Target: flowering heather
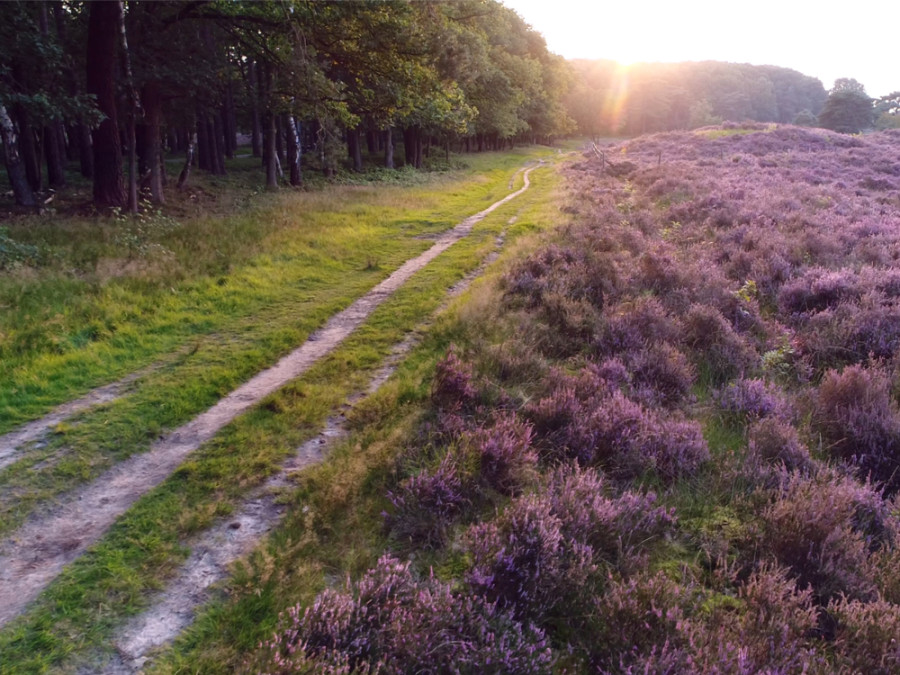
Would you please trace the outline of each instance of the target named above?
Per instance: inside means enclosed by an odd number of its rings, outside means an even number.
[[[750,344],[739,334],[733,328],[717,309],[705,305],[693,304],[684,318],[684,338],[690,354],[701,371],[706,373],[713,382],[723,382],[751,371],[758,365],[759,356]]]
[[[748,461],[756,462],[762,465],[773,467],[783,467],[790,471],[796,471],[809,474],[813,471],[814,463],[807,449],[800,440],[797,430],[785,421],[772,417],[768,417],[752,423],[748,429]]]
[[[440,408],[451,410],[472,407],[476,401],[478,392],[473,383],[474,376],[471,366],[460,358],[455,347],[452,344],[445,357],[437,363],[432,389],[432,400]]]
[[[716,394],[715,398],[721,410],[727,417],[742,422],[769,417],[790,417],[791,411],[783,393],[775,386],[768,383],[761,379],[738,379],[722,389]]]
[[[393,506],[393,513],[387,516],[387,525],[397,539],[425,546],[432,546],[442,543],[450,525],[468,500],[461,476],[452,457],[447,455],[434,470],[425,470],[401,482],[397,492],[387,494]]]
[[[650,406],[676,407],[691,399],[691,390],[695,379],[693,366],[682,352],[667,344],[650,345],[628,359],[631,372],[632,388],[634,397]]]
[[[473,562],[468,578],[470,586],[479,594],[500,607],[510,609],[517,618],[541,622],[549,618],[558,607],[571,607],[579,602],[578,597],[588,591],[587,585],[596,568],[590,547],[568,539],[563,535],[563,522],[553,511],[551,500],[544,496],[526,495],[511,503],[496,520],[473,526],[466,537],[468,550]]]
[[[826,373],[816,393],[813,412],[813,423],[822,434],[830,453],[857,466],[864,475],[885,483],[890,491],[895,492],[900,488],[900,414],[891,396],[891,383],[887,375],[879,369],[853,365],[840,372],[830,371]]]
[[[273,638],[262,645],[258,661],[259,673],[377,673],[385,675],[399,675],[409,673],[477,673],[541,675],[550,671],[554,660],[547,641],[539,629],[516,622],[509,614],[475,596],[452,593],[449,585],[433,579],[419,580],[412,575],[409,564],[385,556],[356,584],[349,584],[344,591],[325,590],[304,612],[299,605],[287,610]]]
[[[589,545],[595,559],[626,565],[645,547],[674,530],[676,519],[673,510],[655,506],[656,496],[653,492],[641,493],[626,491],[612,498],[599,472],[591,468],[583,469],[573,465],[562,465],[552,473],[546,491],[550,501],[550,511],[559,518],[563,535],[568,539]]]
[[[812,479],[795,474],[788,480],[783,493],[761,513],[764,526],[760,546],[781,564],[787,566],[802,588],[811,588],[817,600],[823,603],[842,594],[864,600],[871,600],[876,592],[876,566],[872,554],[894,545],[900,528],[896,515],[891,513],[888,505],[874,488],[833,472],[821,472]]]
[[[834,643],[835,667],[839,672],[869,673],[876,675],[889,675],[900,672],[900,612],[900,606],[880,599],[873,602],[862,602],[843,597],[829,604],[828,613],[836,625]]]
[[[469,435],[463,442],[470,445],[480,460],[480,474],[487,484],[499,492],[510,495],[519,493],[525,485],[533,480],[538,459],[537,454],[531,443],[533,436],[532,426],[521,421],[513,414],[502,414],[490,426],[482,427]]]

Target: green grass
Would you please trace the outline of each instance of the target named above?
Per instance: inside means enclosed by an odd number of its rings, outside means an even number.
[[[212,405],[216,400],[299,344],[331,315],[350,304],[404,262],[432,245],[424,236],[440,232],[508,193],[508,176],[539,150],[476,157],[467,171],[436,175],[424,186],[328,186],[316,192],[264,196],[268,207],[239,214],[215,225],[227,233],[236,224],[271,220],[277,224],[258,246],[264,249],[224,276],[197,275],[175,284],[109,279],[91,292],[82,281],[58,278],[51,272],[33,282],[34,301],[42,310],[29,313],[25,305],[3,319],[27,323],[32,331],[53,331],[53,320],[37,321],[53,312],[58,301],[68,319],[58,321],[80,335],[87,325],[114,323],[115,330],[68,352],[37,347],[17,358],[4,359],[0,372],[0,430],[31,418],[91,387],[163,359],[163,365],[141,378],[131,395],[82,415],[55,433],[46,447],[24,455],[20,461],[0,471],[0,535],[12,531],[40,503],[94,477],[119,460],[146,449],[156,438]],[[215,224],[204,220],[194,225],[202,246],[216,239],[212,232],[201,233]],[[248,255],[243,247],[232,256]]]
[[[392,268],[427,247],[427,242],[415,237],[440,231],[505,194],[509,171],[542,151],[525,150],[468,159],[469,169],[415,176],[418,184],[331,185],[308,192],[261,193],[249,180],[259,169],[233,167],[231,177],[209,180],[168,208],[178,226],[146,227],[145,240],[156,247],[138,255],[121,237],[135,228],[125,219],[72,217],[59,214],[26,217],[11,221],[9,231],[14,240],[40,248],[46,266],[15,269],[0,276],[0,433],[42,414],[55,405],[149,363],[197,337],[228,329],[234,322],[254,316],[264,309],[280,306],[287,316],[299,301],[312,299],[326,289],[348,302],[389,273]],[[148,221],[166,221],[167,217],[150,216]]]
[[[233,509],[247,490],[257,485],[352,392],[361,388],[393,344],[428,318],[443,300],[447,287],[477,265],[512,215],[519,214],[511,235],[538,230],[554,222],[555,208],[549,204],[559,180],[548,167],[532,173],[533,189],[477,224],[472,236],[455,245],[414,278],[368,319],[364,326],[306,374],[227,427],[158,488],[142,498],[96,546],[63,573],[24,616],[0,632],[0,672],[39,672],[64,668],[67,660],[103,648],[113,626],[145,604],[148,592],[163,583],[187,553],[184,539]],[[210,610],[165,663],[191,662],[195,668],[228,672],[275,620],[288,598],[303,598],[322,587],[323,575],[362,570],[379,552],[383,478],[400,439],[428,395],[428,375],[436,357],[459,328],[444,319],[436,332],[408,358],[395,378],[359,409],[358,418],[378,420],[366,426],[326,464],[305,473],[293,504],[317,499],[314,537],[304,529],[310,518],[297,511],[231,584],[234,600]],[[248,374],[301,340],[310,329],[389,272],[404,256],[371,258],[378,250],[374,243],[346,270],[321,282],[331,291],[323,299],[304,287],[305,311],[291,310],[288,299],[268,307],[270,314],[233,321],[145,378],[135,393],[61,430],[45,453],[58,452],[65,458],[53,468],[31,472],[24,463],[8,468],[3,489],[29,493],[31,506],[91,476],[132,449],[146,446],[159,431],[203,408]],[[442,180],[427,191],[400,187],[390,196],[366,187],[332,188],[337,194],[298,195],[309,201],[321,200],[322,220],[327,221],[326,205],[349,195],[393,202],[342,207],[370,224],[394,215],[390,225],[369,225],[379,236],[404,230],[402,254],[430,244],[413,236],[443,229],[506,194],[510,175],[523,161],[522,155],[494,156],[497,167],[480,166],[487,179],[469,176],[472,199],[467,201],[465,181]],[[280,241],[265,257],[274,260],[294,242],[289,226],[271,236]],[[242,638],[226,638],[212,628],[223,614]],[[340,253],[332,231],[318,231],[318,247]],[[19,521],[29,509],[4,505],[9,522]],[[428,218],[423,200],[429,200],[441,223]],[[148,421],[156,425],[151,432],[140,430]],[[409,199],[416,202],[417,212],[409,213]],[[259,287],[268,288],[262,274]]]

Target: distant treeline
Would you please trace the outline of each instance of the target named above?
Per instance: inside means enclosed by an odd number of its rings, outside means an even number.
[[[656,63],[624,66],[612,61],[572,61],[577,80],[568,98],[568,107],[583,133],[590,136],[623,134],[630,135],[669,130],[694,128],[730,120],[789,123],[814,123],[828,97],[822,81],[787,68],[718,62]]]

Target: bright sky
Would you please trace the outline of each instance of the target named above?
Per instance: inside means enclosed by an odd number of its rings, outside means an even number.
[[[857,0],[853,2],[790,0],[500,0],[545,36],[550,50],[567,58],[610,59],[623,63],[664,61],[668,62],[714,60],[788,67],[820,79],[829,90],[837,77],[852,77],[865,85],[868,95],[878,97],[900,89],[900,56],[898,52],[898,32],[900,28],[900,0]]]

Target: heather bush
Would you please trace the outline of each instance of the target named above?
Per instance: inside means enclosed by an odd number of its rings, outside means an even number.
[[[808,269],[803,275],[784,284],[778,295],[778,303],[781,310],[788,314],[812,313],[835,307],[841,302],[850,299],[858,299],[863,291],[857,275],[851,270],[845,269],[834,271],[819,267]]]
[[[815,428],[820,432],[830,453],[857,466],[863,475],[884,483],[891,493],[900,489],[900,413],[891,397],[890,378],[880,368],[855,365],[840,371],[827,371],[815,395],[812,418]]]
[[[682,477],[694,475],[710,458],[710,452],[700,426],[696,421],[654,416],[647,416],[643,420],[636,436],[628,439],[618,455],[612,458],[609,463],[612,471],[618,476],[624,478],[636,478],[647,473],[653,473],[665,482],[671,482]]]
[[[673,510],[655,506],[656,496],[653,492],[642,493],[626,491],[616,496],[607,496],[608,490],[600,474],[592,468],[583,469],[573,465],[562,465],[552,473],[546,490],[551,512],[559,519],[561,531],[565,538],[589,546],[595,559],[626,567],[633,563],[636,556],[651,543],[672,532],[677,522]]]
[[[717,392],[714,397],[720,409],[727,419],[743,423],[753,420],[770,417],[790,418],[791,414],[790,407],[784,395],[779,388],[760,379],[748,379],[740,378]]]
[[[886,302],[881,294],[873,292],[866,295],[857,303],[841,303],[837,307],[820,312],[809,318],[801,327],[801,334],[806,350],[815,365],[821,369],[854,363],[861,363],[871,358],[891,359],[900,347],[900,304],[895,301]]]
[[[448,410],[456,410],[472,407],[477,401],[477,390],[473,382],[474,376],[471,365],[463,361],[458,354],[455,346],[451,345],[445,357],[437,363],[432,385],[432,400],[437,407]]]
[[[900,547],[895,543],[894,548],[885,548],[875,553],[874,557],[876,568],[876,584],[881,597],[886,600],[896,605],[900,605]],[[900,505],[895,501],[893,511],[895,515],[900,516]]]
[[[664,658],[666,654],[683,648],[685,641],[680,629],[685,617],[696,604],[696,589],[692,583],[680,584],[661,572],[654,574],[644,572],[627,579],[610,578],[606,591],[594,600],[593,617],[595,623],[590,660],[595,671],[602,673],[629,671],[636,663],[651,657],[655,661],[663,654],[663,662],[678,663],[681,659]],[[646,672],[667,672],[654,668]]]
[[[397,491],[387,493],[394,511],[386,516],[386,525],[396,539],[422,546],[436,546],[444,543],[447,531],[465,504],[469,502],[463,479],[452,456],[448,453],[435,469],[423,471],[402,481]]]
[[[800,440],[797,430],[785,421],[770,417],[753,422],[748,429],[748,461],[775,468],[783,467],[788,470],[809,474],[814,470],[814,463],[807,448]]]
[[[466,548],[473,562],[467,580],[474,591],[504,609],[509,609],[516,618],[540,622],[549,620],[559,607],[568,613],[579,605],[587,590],[588,583],[596,569],[589,546],[568,539],[563,535],[561,519],[553,513],[551,500],[543,496],[526,495],[514,501],[493,521],[473,526],[466,535]]]
[[[694,369],[684,354],[668,344],[651,345],[632,356],[628,361],[631,373],[631,385],[637,399],[651,406],[675,407],[689,400],[694,380]]]
[[[507,613],[477,597],[452,593],[449,586],[434,579],[417,580],[410,571],[409,564],[384,556],[357,584],[349,584],[344,591],[326,590],[302,613],[299,605],[288,609],[272,639],[262,644],[257,659],[258,673],[365,673],[387,675],[415,673],[478,673],[544,675],[552,669],[554,658],[546,639],[539,629],[518,623]]]
[[[660,301],[654,297],[642,297],[629,303],[620,303],[608,309],[606,320],[598,336],[595,347],[600,355],[612,356],[641,350],[648,344],[668,343],[677,344],[681,331],[678,321],[665,309]]]
[[[689,308],[683,321],[684,327],[684,340],[699,369],[707,374],[712,381],[721,383],[742,375],[754,369],[759,361],[759,357],[750,345],[735,331],[718,310],[704,305],[694,304]]]
[[[900,606],[881,599],[871,602],[863,602],[843,597],[828,604],[828,613],[836,625],[833,648],[835,656],[835,670],[841,672],[864,673],[874,675],[893,675],[900,672]]]
[[[560,292],[551,292],[544,295],[538,313],[539,321],[531,326],[538,347],[545,355],[563,358],[583,352],[591,344],[601,322],[600,312],[584,299],[572,298]]]
[[[875,593],[875,563],[870,554],[892,544],[896,538],[898,525],[881,496],[874,488],[833,472],[823,472],[811,479],[795,474],[787,480],[783,493],[762,512],[763,531],[760,546],[781,564],[789,567],[801,588],[811,588],[818,601],[824,603],[840,594],[859,599],[871,599]]]
[[[602,310],[604,302],[604,290],[614,284],[614,277],[604,276],[613,272],[611,268],[595,263],[590,258],[585,248],[568,248],[553,244],[543,248],[513,268],[504,279],[507,296],[524,298],[527,308],[539,308],[549,294],[558,294],[574,300],[584,299],[597,310]]]
[[[500,415],[490,426],[480,428],[467,437],[464,442],[472,448],[480,459],[480,474],[487,484],[499,492],[509,495],[518,494],[526,484],[533,482],[538,459],[536,451],[532,446],[533,431],[531,425],[520,421],[513,413]]]
[[[735,606],[729,602],[712,603],[707,615],[696,615],[685,623],[684,632],[688,645],[687,672],[728,675],[735,674],[825,672],[826,661],[815,649],[810,637],[817,629],[817,610],[813,603],[810,591],[799,590],[784,570],[764,567],[754,573],[739,587]]]
[[[573,459],[583,465],[594,465],[606,468],[623,478],[633,478],[652,471],[666,481],[695,473],[709,458],[708,447],[696,422],[661,416],[629,398],[619,391],[605,392],[586,401],[579,400],[573,385],[556,388],[551,395],[525,408],[545,451],[553,457]]]

